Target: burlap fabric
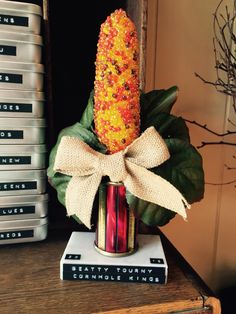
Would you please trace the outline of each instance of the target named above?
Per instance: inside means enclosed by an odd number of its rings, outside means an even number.
[[[91,217],[94,198],[100,183],[103,176],[109,176],[110,180],[114,182],[123,182],[128,191],[137,197],[146,201],[154,203],[171,210],[179,214],[186,220],[186,207],[191,207],[181,193],[170,183],[147,169],[159,166],[169,159],[170,155],[167,147],[164,141],[154,127],[150,127],[138,138],[124,150],[112,155],[104,155],[94,150],[88,145],[78,138],[66,136],[62,137],[55,159],[54,170],[72,177],[68,185],[65,198],[68,215],[77,215],[81,221],[89,228],[91,228]]]

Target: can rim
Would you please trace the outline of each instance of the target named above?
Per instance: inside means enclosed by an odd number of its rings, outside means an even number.
[[[47,151],[47,147],[45,144],[33,145],[26,145],[19,144],[13,145],[1,144],[0,147],[0,151],[1,157],[10,155],[8,154],[11,153],[17,153],[17,156],[21,156],[21,155],[26,153],[30,154],[37,153],[46,153]]]
[[[94,241],[94,247],[98,253],[99,253],[105,256],[112,257],[122,257],[130,255],[135,253],[138,249],[138,245],[137,245],[133,248],[126,252],[116,253],[114,253],[106,251],[103,250],[98,247]]]
[[[0,121],[1,130],[4,126],[5,129],[7,126],[8,130],[15,130],[16,128],[23,127],[36,127],[40,128],[46,127],[46,122],[45,118],[40,119],[22,118],[2,118],[1,116]]]
[[[44,202],[48,202],[49,198],[49,196],[46,192],[45,194],[31,195],[14,195],[8,196],[10,195],[4,196],[0,196],[0,206],[7,205],[19,205],[17,206],[24,204],[33,203]]]
[[[26,63],[20,62],[4,61],[0,61],[0,71],[2,71],[2,69],[9,71],[10,73],[14,73],[16,71],[31,72],[40,73],[44,73],[44,66],[43,64],[35,63]]]
[[[0,31],[0,41],[9,41],[16,42],[14,41],[25,43],[31,43],[33,44],[42,46],[43,45],[42,36],[34,34],[28,33],[22,33],[10,32]]]
[[[33,170],[29,169],[31,170],[1,170],[0,173],[0,180],[4,180],[4,182],[9,183],[13,182],[11,181],[13,180],[17,180],[21,179],[22,180],[29,179],[32,181],[38,180],[39,179],[46,178],[46,171],[45,169],[37,170]]]
[[[20,101],[25,100],[32,100],[45,101],[45,94],[42,92],[32,91],[14,90],[7,90],[1,89],[0,92],[0,99],[15,99],[15,100],[19,99]]]
[[[14,228],[23,229],[27,227],[39,227],[44,225],[48,223],[48,218],[46,217],[41,217],[43,218],[32,219],[28,218],[30,219],[14,220],[4,221],[0,221],[0,229],[6,231],[4,230],[9,230],[9,231]]]
[[[109,181],[104,184],[109,185],[120,186],[124,186],[124,183],[120,181],[118,182]]]
[[[29,3],[24,3],[13,1],[8,1],[0,0],[0,2],[1,10],[5,10],[14,11],[18,13],[31,13],[42,16],[42,10],[40,6],[35,4]]]

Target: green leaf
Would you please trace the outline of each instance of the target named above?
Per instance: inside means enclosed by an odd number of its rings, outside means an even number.
[[[78,217],[79,216],[73,215],[72,216],[72,217],[77,223],[82,224],[82,223]]]
[[[79,123],[75,123],[75,124],[62,130],[60,133],[56,144],[51,151],[49,158],[49,166],[47,170],[47,174],[49,178],[50,183],[57,191],[58,200],[65,206],[65,193],[66,189],[71,177],[60,173],[55,172],[53,169],[56,155],[58,147],[63,136],[67,136],[78,137],[94,149],[102,153],[106,153],[106,150],[104,146],[100,144],[95,134],[85,128]]]
[[[57,197],[60,203],[64,206],[65,206],[65,193],[68,185],[71,179],[71,176],[69,176],[59,173],[55,173],[50,179],[50,184],[56,189],[57,193]]]
[[[181,117],[177,117],[169,114],[163,113],[161,113],[157,115],[155,119],[152,119],[150,125],[148,123],[147,127],[152,126],[154,126],[156,129],[164,139],[173,138],[177,138],[190,142],[189,130],[185,122]]]
[[[166,90],[162,89],[160,90],[153,90],[147,93],[143,93],[141,90],[140,97],[140,101],[142,108],[144,111],[148,111],[150,106],[152,106],[153,103],[164,94]]]
[[[168,181],[180,191],[190,204],[202,199],[204,194],[204,174],[202,166],[202,160],[201,156],[195,148],[187,141],[181,139],[182,136],[180,132],[180,138],[164,138],[167,146],[171,155],[170,159],[158,167],[149,170],[162,177]],[[175,215],[175,213],[158,205],[139,199],[128,192],[126,193],[127,200],[130,206],[134,209],[135,215],[141,219],[145,224],[153,226],[155,225],[162,226],[168,223]],[[168,133],[168,127],[164,128],[165,123],[163,120],[163,130]],[[175,122],[177,118],[173,120],[170,115],[170,121]],[[172,127],[171,122],[168,126]],[[176,136],[178,132],[172,135]]]
[[[171,110],[177,98],[178,93],[178,89],[175,85],[166,90],[154,90],[150,92],[145,94],[141,94],[140,100],[141,112],[141,122],[142,126],[141,127],[145,129],[147,128],[147,124],[151,125],[149,121],[152,119],[154,122],[158,114],[163,113],[170,113]]]
[[[93,104],[94,94],[94,90],[92,90],[90,94],[90,95],[87,106],[85,110],[82,115],[80,122],[83,126],[83,127],[87,129],[91,129],[92,128],[93,120]]]
[[[175,186],[185,197],[189,203],[193,203],[202,199],[204,194],[204,173],[202,165],[202,157],[194,147],[190,144],[182,140],[178,139],[166,139],[165,141],[171,155],[171,158],[163,164],[158,167],[152,169],[153,172],[159,175],[167,180]]]
[[[157,205],[143,200],[136,197],[129,193],[126,193],[126,197],[129,205],[134,211],[136,217],[143,221],[146,225],[153,226],[163,226],[168,223],[171,219],[175,217],[176,213]]]

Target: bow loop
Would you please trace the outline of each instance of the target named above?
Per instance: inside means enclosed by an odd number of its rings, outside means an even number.
[[[91,175],[97,168],[97,155],[95,151],[89,146],[78,138],[69,136],[62,136],[57,152],[55,160],[54,169],[58,172],[63,173],[67,175],[74,176],[84,176]]]
[[[129,161],[136,164],[149,169],[160,165],[164,162],[170,158],[170,155],[167,147],[163,139],[155,129],[154,127],[149,127],[142,135],[131,143],[124,151],[126,156]]]

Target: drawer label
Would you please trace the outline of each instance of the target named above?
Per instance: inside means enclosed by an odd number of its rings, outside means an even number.
[[[23,136],[23,131],[19,130],[15,131],[9,130],[0,130],[0,139],[21,139],[25,138]]]
[[[0,183],[0,192],[3,191],[23,190],[30,190],[37,189],[37,183],[36,181],[30,182],[25,181],[23,182],[10,182]]]
[[[0,112],[32,112],[32,104],[18,103],[6,103],[0,102]]]
[[[23,156],[25,157],[19,156],[0,156],[0,165],[10,165],[27,164],[31,164],[31,156]]]
[[[16,206],[14,207],[0,207],[0,216],[10,216],[15,215],[30,214],[34,214],[35,212],[35,206]]]
[[[0,45],[0,55],[3,55],[16,56],[16,46],[2,45]]]
[[[0,240],[18,239],[21,238],[30,238],[34,236],[34,230],[30,229],[31,230],[17,230],[4,232],[0,232]]]
[[[21,26],[28,27],[29,23],[29,19],[28,17],[16,16],[12,15],[8,15],[0,14],[0,24],[13,25],[17,26]]]
[[[22,84],[23,82],[23,76],[22,74],[18,74],[4,73],[1,72],[0,75],[0,83],[13,83]]]

